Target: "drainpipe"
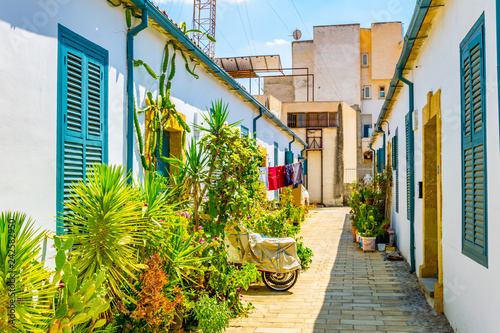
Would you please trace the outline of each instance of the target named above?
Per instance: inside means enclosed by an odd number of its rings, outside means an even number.
[[[369,148],[372,152],[372,157],[373,171],[373,175],[375,178],[376,172],[375,157],[376,157],[375,155],[375,151],[372,147],[372,144],[370,141]]]
[[[259,115],[253,119],[253,125],[254,139],[257,139],[257,120],[263,116],[263,109],[261,108],[259,108]],[[295,140],[295,137],[294,138]]]
[[[290,142],[289,143],[289,151],[292,152],[292,143],[295,142],[296,137],[294,136],[292,141]]]
[[[138,34],[141,31],[148,27],[148,10],[145,8],[142,9],[142,22],[137,26],[127,32],[127,107],[127,151],[126,156],[127,174],[132,175],[133,169],[133,154],[134,132],[134,66],[133,62],[134,58],[134,36]],[[128,179],[129,184],[132,180],[131,176]]]
[[[411,152],[409,157],[410,177],[409,181],[410,183],[410,249],[410,273],[415,273],[415,228],[414,197],[415,193],[414,184],[414,144],[413,123],[413,119],[412,115],[414,108],[414,84],[408,80],[403,76],[403,69],[401,66],[398,70],[398,79],[410,87],[409,88],[409,151]]]

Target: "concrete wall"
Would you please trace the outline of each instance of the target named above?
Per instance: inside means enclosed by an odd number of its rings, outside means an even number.
[[[496,171],[500,169],[499,138],[498,92],[496,26],[496,10],[494,1],[480,0],[472,2],[463,0],[453,0],[446,3],[434,20],[429,36],[422,47],[416,61],[418,68],[413,68],[408,78],[415,83],[415,107],[418,111],[419,128],[415,132],[415,185],[422,180],[422,109],[427,103],[427,92],[441,89],[442,131],[442,229],[444,296],[444,312],[456,332],[498,332],[498,316],[500,305],[497,300],[500,296],[500,244],[494,240],[500,232],[500,226],[497,222],[500,212],[497,199],[500,194],[500,186]],[[488,184],[488,267],[482,266],[462,253],[462,197],[460,75],[460,44],[484,11],[485,18],[486,114],[487,123],[486,134]],[[404,116],[408,110],[408,91],[406,87],[402,94],[398,96],[396,106],[387,119],[391,125],[391,138],[394,133],[392,128],[399,127],[400,199],[400,214],[393,213],[393,223],[397,231],[398,245],[405,257],[409,259],[409,223],[406,218]],[[416,268],[423,264],[422,245],[423,241],[422,232],[422,199],[415,198],[415,224]],[[375,148],[381,146],[381,136],[379,136]]]
[[[108,141],[109,163],[124,165],[126,157],[126,29],[125,15],[122,8],[111,7],[104,0],[82,1],[55,0],[51,2],[28,0],[21,2],[0,2],[0,105],[0,156],[5,157],[0,164],[0,211],[16,210],[25,212],[36,220],[36,226],[55,231],[56,197],[57,105],[58,23],[109,51],[108,86]],[[193,122],[195,112],[206,112],[212,101],[221,98],[228,104],[231,111],[228,122],[243,120],[242,125],[252,130],[254,117],[258,116],[258,110],[201,66],[196,69],[201,78],[197,80],[184,70],[184,63],[181,57],[177,57],[177,71],[172,86],[172,99],[178,111],[184,114],[189,125]],[[150,26],[135,38],[135,58],[144,60],[154,69],[159,68],[163,48],[168,38]],[[293,138],[279,127],[265,115],[257,121],[258,144],[266,148],[269,158],[273,161],[274,141],[279,143],[279,163],[284,164],[284,150]],[[139,107],[143,106],[146,89],[154,89],[153,79],[141,68],[135,68],[135,96]],[[134,152],[134,173],[139,174],[141,169],[136,146]],[[300,153],[303,146],[296,142],[291,146],[295,156]],[[197,133],[188,134],[188,140]],[[133,26],[139,22],[134,18]]]
[[[311,39],[310,41],[298,41],[292,42],[292,68],[308,68],[308,71],[300,70],[294,71],[294,74],[307,74],[307,72],[314,75],[314,63],[315,59],[314,50],[314,43]],[[309,78],[309,85],[305,76],[294,77],[293,81],[295,94],[295,101],[299,102],[308,101],[307,96],[307,92],[309,89],[309,101],[313,101],[314,79],[311,75]]]
[[[264,77],[264,94],[269,94],[274,96],[280,100],[284,102],[293,102],[295,99],[295,93],[293,87],[293,77]]]
[[[326,101],[341,100],[350,105],[359,104],[360,98],[359,84],[360,72],[360,24],[354,24],[350,25],[320,26],[314,26],[314,54],[315,92],[315,101]]]
[[[400,43],[402,39],[402,22],[385,22],[383,23],[373,23],[371,26],[371,55],[372,69],[371,78],[374,80],[386,80],[391,79],[394,73],[395,67],[400,55]]]

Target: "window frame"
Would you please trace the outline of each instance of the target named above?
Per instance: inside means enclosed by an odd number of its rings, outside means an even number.
[[[109,54],[107,50],[81,36],[67,28],[59,24],[58,27],[58,47],[57,70],[57,136],[56,195],[56,215],[60,216],[64,208],[64,178],[65,144],[68,138],[78,138],[72,131],[67,129],[65,107],[67,102],[64,98],[66,94],[66,90],[65,61],[67,61],[65,55],[68,48],[84,55],[94,61],[102,63],[102,73],[101,82],[103,89],[102,95],[101,136],[100,140],[88,133],[88,115],[82,113],[81,121],[82,127],[81,134],[83,141],[82,148],[85,152],[87,142],[101,141],[101,149],[102,163],[108,163],[108,74]],[[63,232],[63,227],[59,221],[56,224],[56,234]],[[84,169],[83,176],[85,175],[86,165],[82,165]]]
[[[369,53],[364,53],[362,54],[361,55],[361,67],[369,67]],[[366,57],[366,62],[364,61],[365,59]]]
[[[365,85],[367,86],[363,86],[363,99],[368,99],[366,100],[372,99],[371,88],[371,86],[369,85]],[[369,93],[367,97],[366,91],[370,92]]]
[[[385,90],[386,86],[384,85],[379,85],[379,99],[385,99],[386,97],[386,92]],[[383,97],[382,95],[383,93]]]

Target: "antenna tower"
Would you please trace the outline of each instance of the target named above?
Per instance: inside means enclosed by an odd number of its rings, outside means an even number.
[[[194,0],[193,23],[193,29],[199,30],[215,38],[216,18],[216,0]],[[215,55],[214,42],[210,41],[205,35],[198,33],[194,33],[193,39],[206,54],[213,58]]]

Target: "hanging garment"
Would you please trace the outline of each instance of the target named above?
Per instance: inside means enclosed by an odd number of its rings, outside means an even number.
[[[284,186],[287,187],[293,184],[293,168],[291,164],[289,165],[285,165],[285,173]]]
[[[267,189],[269,186],[268,176],[268,172],[269,172],[267,167],[260,167],[260,174],[259,178],[265,185]]]
[[[279,189],[278,188],[277,169],[277,167],[269,167],[268,170],[268,190],[270,191]]]
[[[285,175],[285,167],[283,166],[278,166],[277,169],[277,181],[278,189],[284,187]]]
[[[303,175],[302,162],[297,162],[299,163],[295,163],[292,165],[293,171],[293,185],[296,186],[297,186],[303,182]]]

